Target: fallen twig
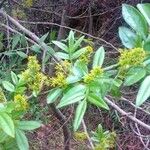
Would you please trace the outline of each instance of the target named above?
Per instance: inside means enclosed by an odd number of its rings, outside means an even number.
[[[105,101],[112,107],[123,115],[126,116],[131,120],[140,125],[146,129],[150,130],[150,126],[141,121],[133,116],[132,116],[130,112],[128,113],[123,110],[118,106],[110,100],[109,99],[105,97]]]

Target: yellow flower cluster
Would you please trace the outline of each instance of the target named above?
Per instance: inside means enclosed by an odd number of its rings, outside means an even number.
[[[50,81],[50,85],[53,87],[62,87],[66,85],[67,84],[66,79],[67,75],[69,74],[71,65],[70,62],[69,62],[65,60],[66,61],[62,61],[59,65],[58,63],[55,67],[55,77],[51,77],[49,81]]]
[[[66,85],[66,77],[63,72],[59,72],[58,74],[57,72],[55,77],[51,77],[50,80],[50,85],[53,87],[62,87]]]
[[[79,59],[80,59],[80,61],[87,63],[89,63],[91,55],[93,52],[93,47],[89,46],[86,47],[86,52],[82,55],[81,55]]]
[[[70,70],[71,64],[69,61],[65,60],[63,61],[61,61],[59,65],[59,62],[55,67],[56,73],[61,72],[63,72],[67,75],[68,74]]]
[[[33,0],[24,0],[24,6],[28,8],[32,6],[33,6]]]
[[[95,79],[96,78],[102,75],[103,73],[103,69],[99,67],[97,67],[93,68],[90,72],[90,73],[85,76],[84,77],[84,81],[85,83],[89,83]]]
[[[47,78],[44,74],[40,72],[41,68],[38,61],[35,56],[30,56],[28,59],[27,71],[26,69],[23,73],[22,71],[21,78],[21,79],[27,83],[28,84],[28,88],[33,91],[38,92],[40,91],[43,85],[43,82],[47,80]]]
[[[19,94],[18,94],[14,96],[14,100],[16,109],[19,111],[24,111],[28,109],[29,105],[27,101],[27,100],[26,96]]]
[[[87,140],[87,134],[84,132],[75,132],[74,134],[74,138],[79,141],[82,141]]]
[[[26,15],[24,11],[18,8],[16,8],[12,10],[12,14],[14,18],[21,19],[25,19],[26,17]]]
[[[6,102],[6,99],[4,94],[1,88],[0,89],[0,103]]]
[[[146,56],[146,55],[145,51],[141,48],[133,48],[135,49],[126,50],[128,49],[121,50],[121,54],[119,58],[119,62],[120,68],[125,69],[127,69],[132,66],[140,65],[144,60]]]

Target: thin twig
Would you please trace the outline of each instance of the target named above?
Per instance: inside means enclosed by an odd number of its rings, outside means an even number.
[[[82,122],[82,123],[84,131],[86,134],[90,145],[93,150],[94,150],[94,146],[92,141],[88,133],[86,125],[83,119]]]
[[[118,106],[110,100],[109,99],[105,97],[105,101],[112,107],[123,115],[128,117],[129,119],[140,125],[146,129],[150,130],[150,126],[146,124],[140,120],[133,116],[132,116],[130,112],[128,112],[128,113],[123,110]]]
[[[23,36],[23,34],[22,34],[16,30],[11,28],[11,27],[8,26],[4,24],[0,23],[0,27],[1,26],[7,29],[8,30],[9,30],[14,33],[19,34],[17,35]],[[27,40],[31,43],[40,47],[40,45],[39,45],[34,41],[31,39],[27,37],[25,37],[26,39]]]
[[[45,43],[41,41],[39,37],[27,29],[18,22],[13,18],[4,12],[5,11],[0,10],[0,14],[1,14],[5,17],[6,17],[17,27],[27,35],[40,45],[42,50],[45,52],[43,53],[47,53],[47,52],[49,48]],[[44,58],[42,60],[42,71],[45,72],[45,58],[44,60],[45,56],[44,54],[43,56]],[[59,62],[59,59],[58,58],[54,56],[54,52],[52,52],[50,51],[52,58],[53,56],[54,61]]]
[[[149,115],[150,115],[150,113],[149,112],[144,110],[143,108],[135,106],[132,102],[123,97],[121,97],[121,100],[128,102],[129,104],[135,108],[137,107],[137,109],[138,109]]]
[[[19,20],[19,22],[27,24],[33,24],[38,25],[36,24],[50,25],[58,26],[64,28],[74,31],[87,36],[91,38],[95,39],[104,43],[108,45],[117,51],[119,50],[115,47],[115,46],[103,39],[99,37],[97,37],[95,36],[84,32],[70,27],[61,25],[56,23],[48,22],[32,22]]]

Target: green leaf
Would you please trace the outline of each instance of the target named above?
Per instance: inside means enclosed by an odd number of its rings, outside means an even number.
[[[80,92],[80,93],[74,95],[70,97],[66,100],[62,99],[64,100],[61,100],[57,107],[57,108],[61,108],[68,105],[75,103],[85,98],[85,95],[84,94]]]
[[[133,48],[139,45],[140,45],[142,44],[137,42],[139,42],[138,39],[139,39],[138,35],[136,35],[133,31],[128,28],[124,27],[119,27],[119,36],[123,45],[128,48]]]
[[[16,131],[16,141],[18,146],[20,150],[29,150],[29,146],[27,137],[26,137],[24,132],[18,129]]]
[[[31,50],[37,53],[41,53],[40,49],[41,47],[36,44],[32,46],[31,45]]]
[[[15,138],[7,138],[6,141],[3,143],[4,149],[2,149],[2,150],[19,150],[18,146],[17,145]],[[1,149],[0,150],[1,150]]]
[[[69,49],[71,49],[74,43],[75,38],[74,37],[74,32],[71,30],[69,33],[68,39],[69,43]]]
[[[54,55],[55,52],[53,48],[49,46],[46,45],[47,53],[49,53],[51,56]]]
[[[150,76],[147,76],[142,83],[139,89],[136,100],[136,106],[140,106],[141,105],[149,98],[150,94]]]
[[[77,60],[74,65],[72,69],[72,73],[77,76],[82,77],[88,73],[88,69],[87,65],[83,62]]]
[[[58,88],[54,89],[52,89],[49,93],[47,97],[47,102],[48,104],[53,103],[56,99],[57,101],[58,97],[62,94],[62,89]]]
[[[71,58],[72,59],[76,59],[84,53],[85,53],[87,48],[85,47],[83,48],[82,48],[74,53]]]
[[[24,47],[26,47],[28,42],[25,36],[26,35],[22,35],[20,41],[21,45]]]
[[[16,47],[20,40],[20,36],[21,35],[17,34],[13,36],[12,46],[12,50],[14,50],[15,46]]]
[[[20,57],[25,58],[29,57],[28,56],[28,55],[21,51],[17,51],[17,53]]]
[[[83,36],[79,38],[75,43],[72,48],[72,52],[76,51],[79,46],[80,46],[82,41],[83,41],[84,37],[85,36]]]
[[[11,78],[14,84],[17,84],[19,80],[18,79],[17,75],[12,71],[11,72]]]
[[[72,88],[68,90],[69,91],[65,93],[57,107],[58,108],[64,107],[64,106],[72,104],[81,100],[84,99],[85,95],[86,87],[85,85],[80,84],[78,85],[77,85]]]
[[[126,86],[130,86],[136,83],[140,80],[145,77],[146,73],[146,70],[143,68],[134,68],[130,69],[127,73],[127,77],[125,79],[124,85]]]
[[[61,52],[57,52],[56,51],[55,56],[62,59],[69,59],[69,55],[65,53]]]
[[[50,32],[50,36],[48,37],[50,37],[49,42],[56,40],[57,36],[57,32],[58,31],[54,30]]]
[[[2,130],[0,130],[0,143],[1,143],[5,142],[8,137],[8,135]],[[0,150],[1,150],[1,149],[0,148]]]
[[[64,43],[57,41],[52,41],[52,43],[53,43],[58,47],[66,52],[68,52],[68,48]]]
[[[67,77],[66,80],[68,84],[76,83],[77,82],[81,80],[82,78],[78,76],[75,75],[71,75]]]
[[[2,42],[0,42],[0,52],[3,48],[3,46],[4,46]]]
[[[36,53],[40,53],[41,51],[40,52],[41,47],[37,44],[36,44],[32,46],[31,49],[32,50],[36,52]],[[49,33],[50,32],[47,33],[40,38],[39,42],[42,42],[40,43],[44,42],[47,37]],[[54,50],[50,47],[46,45],[46,49],[50,51],[51,54],[55,53],[54,52]]]
[[[150,41],[144,41],[144,45],[143,46],[144,50],[150,52]]]
[[[44,42],[48,36],[49,34],[49,32],[47,32],[47,33],[43,35],[40,39],[41,42]]]
[[[34,130],[41,127],[41,123],[40,123],[36,121],[19,121],[17,125],[18,125],[18,128],[22,130],[29,131]]]
[[[4,113],[0,113],[0,128],[2,128],[5,133],[10,136],[13,137],[15,136],[15,132],[14,125],[12,118],[7,114],[3,112]]]
[[[147,23],[145,19],[139,11],[132,6],[125,4],[123,4],[122,7],[122,14],[124,19],[131,27],[132,28],[145,39],[147,37],[148,33],[148,27]]]
[[[6,90],[10,92],[14,92],[15,90],[15,89],[14,85],[7,81],[2,81],[3,86]]]
[[[92,93],[88,95],[88,101],[95,105],[99,107],[101,107],[107,110],[109,110],[109,108],[107,104],[105,102],[101,97],[96,95],[93,93]]]
[[[80,102],[79,103],[76,109],[75,116],[74,124],[73,125],[74,131],[77,131],[80,125],[86,111],[87,105],[87,104],[86,100],[84,100]]]
[[[103,47],[100,47],[96,52],[93,59],[93,68],[99,66],[101,67],[103,63],[105,55],[105,51]]]
[[[143,15],[148,23],[150,27],[150,4],[149,3],[145,3],[143,4],[138,4],[137,7]]]

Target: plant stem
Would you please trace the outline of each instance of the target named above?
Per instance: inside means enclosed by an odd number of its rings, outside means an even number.
[[[86,134],[90,145],[92,149],[93,150],[94,150],[94,146],[92,141],[88,133],[86,125],[83,119],[82,122],[82,123],[84,131]]]
[[[53,111],[55,116],[59,121],[62,126],[64,138],[64,150],[70,150],[70,144],[71,134],[69,129],[67,125],[66,124],[66,120],[64,116],[60,110],[56,108],[54,104],[51,104],[51,108]]]
[[[104,71],[107,71],[115,68],[119,66],[118,64],[115,64],[104,68]]]

